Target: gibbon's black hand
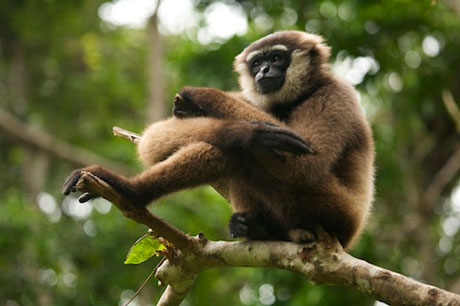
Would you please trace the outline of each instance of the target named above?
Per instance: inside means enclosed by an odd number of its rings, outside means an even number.
[[[177,94],[176,95],[174,101],[173,111],[173,115],[177,117],[178,118],[182,118],[199,117],[206,116],[206,113],[201,107],[194,103],[188,100],[184,99],[181,95]]]
[[[63,195],[67,195],[73,192],[80,191],[83,193],[79,198],[79,202],[83,203],[101,196],[98,194],[92,193],[87,190],[77,189],[77,184],[83,173],[87,172],[102,180],[116,190],[122,198],[130,200],[137,204],[146,206],[145,205],[151,200],[150,195],[143,197],[142,191],[140,194],[138,189],[131,183],[129,179],[96,165],[94,165],[72,171],[70,175],[65,180],[62,191]]]
[[[250,145],[254,147],[259,147],[265,150],[276,151],[276,150],[289,152],[295,154],[313,154],[314,152],[310,147],[307,141],[289,129],[283,128],[268,122],[254,121],[247,121],[247,123],[255,126],[254,133],[250,142]]]
[[[315,152],[309,146],[308,142],[291,130],[277,126],[268,122],[260,121],[232,121],[222,127],[218,133],[218,137],[211,143],[217,147],[228,150],[237,149],[252,151],[265,152],[272,155],[281,160],[285,160],[284,152],[289,152],[295,154],[311,154]]]
[[[72,172],[66,179],[63,185],[62,194],[64,195],[68,195],[72,192],[76,192],[76,185],[82,174],[82,171],[85,171],[85,169],[79,169],[72,171]],[[95,195],[88,192],[84,192],[78,199],[80,203],[84,203],[90,200],[98,197],[98,195]]]
[[[71,173],[66,179],[63,185],[62,192],[63,195],[68,195],[72,192],[76,192],[76,184],[80,178],[82,174],[82,169],[78,169],[71,172]]]

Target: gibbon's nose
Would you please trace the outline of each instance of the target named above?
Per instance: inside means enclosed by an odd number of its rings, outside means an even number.
[[[268,73],[270,69],[269,65],[265,65],[263,66],[262,66],[260,71],[264,74]]]

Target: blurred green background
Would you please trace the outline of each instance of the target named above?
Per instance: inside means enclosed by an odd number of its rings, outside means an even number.
[[[2,0],[0,8],[0,305],[118,305],[129,298],[157,263],[155,258],[140,266],[123,265],[124,258],[132,243],[146,231],[145,227],[125,218],[106,201],[97,200],[87,206],[60,195],[60,188],[66,175],[75,167],[95,163],[132,173],[141,171],[134,145],[110,134],[114,124],[139,133],[147,123],[169,115],[173,96],[183,85],[212,86],[228,90],[237,89],[236,75],[232,71],[232,59],[250,42],[276,30],[297,29],[322,34],[333,48],[332,69],[357,87],[361,103],[373,127],[377,148],[376,202],[367,230],[352,254],[367,261],[460,294],[460,190],[459,186],[460,148],[460,0],[319,1],[279,0],[242,1],[164,0],[160,3],[146,0],[120,0],[112,2],[97,0]],[[209,271],[201,275],[182,305],[379,305],[374,300],[352,290],[312,284],[302,277],[288,272],[263,269],[238,268]],[[150,207],[154,212],[188,233],[204,232],[209,239],[227,239],[226,225],[231,212],[229,205],[208,186],[172,195]],[[153,279],[131,305],[153,305],[163,291]]]

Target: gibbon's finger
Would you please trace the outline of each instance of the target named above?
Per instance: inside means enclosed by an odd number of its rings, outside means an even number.
[[[183,118],[188,117],[189,113],[188,112],[176,109],[173,109],[173,112],[174,116],[178,117],[179,118]]]
[[[252,121],[247,121],[248,123],[253,124],[260,124],[269,126],[274,127],[279,127],[279,126],[270,122],[266,121],[262,121],[250,120]]]
[[[83,193],[81,196],[80,196],[78,200],[80,203],[84,203],[88,201],[98,197],[97,195],[91,194],[88,192]]]
[[[309,153],[311,154],[315,152],[309,147],[309,146],[308,142],[303,138],[294,132],[288,129],[277,126],[268,122],[260,121],[262,122],[253,121],[249,121],[249,123],[262,125],[262,126],[259,131],[261,133],[271,133],[275,134],[284,135],[288,137],[293,139],[297,143],[295,144],[303,143],[303,153]],[[298,154],[302,153],[302,151],[298,153]]]
[[[296,154],[304,154],[311,153],[314,151],[309,147],[307,142],[303,140],[301,141],[296,137],[291,137],[291,135],[280,134],[272,133],[263,133],[259,135],[259,139],[260,145],[271,147],[280,150],[290,152]]]
[[[273,156],[273,157],[282,162],[286,161],[286,157],[284,153],[280,150],[274,148],[270,146],[261,146],[261,151],[266,154],[269,155]]]
[[[284,145],[288,148],[293,149],[289,152],[297,154],[310,154],[314,153],[312,149],[310,148],[308,143],[305,141],[300,141],[296,138],[292,138],[291,136],[283,135],[279,135],[279,137],[280,143]]]
[[[303,144],[299,143],[291,142],[291,140],[287,139],[287,140],[283,137],[276,137],[276,139],[274,135],[272,135],[266,139],[259,145],[262,146],[296,154],[305,154],[309,152],[308,149]]]
[[[238,224],[239,231],[240,231],[245,237],[248,231],[248,226],[243,224]]]
[[[176,94],[174,98],[174,103],[185,103],[185,99],[181,96],[182,95]]]
[[[179,117],[177,118],[197,117],[204,116],[207,114],[206,113],[200,106],[196,104],[191,101],[184,99],[181,95],[177,94],[176,95],[174,101],[173,112],[174,116]]]
[[[267,133],[279,136],[280,138],[278,139],[284,139],[285,143],[287,144],[291,143],[294,147],[298,147],[300,150],[299,154],[302,153],[308,153],[313,154],[314,152],[310,147],[308,141],[307,141],[295,133],[287,129],[281,128],[273,128],[271,129],[266,131]]]
[[[305,139],[293,131],[289,129],[284,128],[273,125],[269,125],[264,129],[268,132],[270,132],[278,134],[286,135],[296,139],[301,142],[307,143]]]
[[[81,176],[81,171],[79,168],[78,170],[74,170],[66,179],[63,185],[62,192],[63,195],[68,195],[72,192],[75,192],[75,186]]]
[[[270,148],[269,151],[269,153],[273,155],[274,157],[283,162],[286,161],[286,157],[284,153],[282,151],[272,148]]]
[[[240,223],[244,223],[247,222],[246,218],[242,216],[237,216],[236,220]]]
[[[249,228],[247,224],[247,219],[241,214],[243,213],[236,213],[231,217],[229,225],[230,235],[233,238],[242,237],[246,237],[248,233]]]
[[[231,230],[230,236],[233,238],[243,237],[247,237],[248,233],[248,226],[241,223],[236,223],[238,224],[234,224]]]

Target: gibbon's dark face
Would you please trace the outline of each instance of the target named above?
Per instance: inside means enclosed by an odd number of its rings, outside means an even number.
[[[253,77],[258,91],[263,94],[274,92],[280,90],[284,83],[287,69],[290,63],[290,55],[289,51],[274,49],[263,51],[264,52],[258,52],[247,61],[251,74]]]

